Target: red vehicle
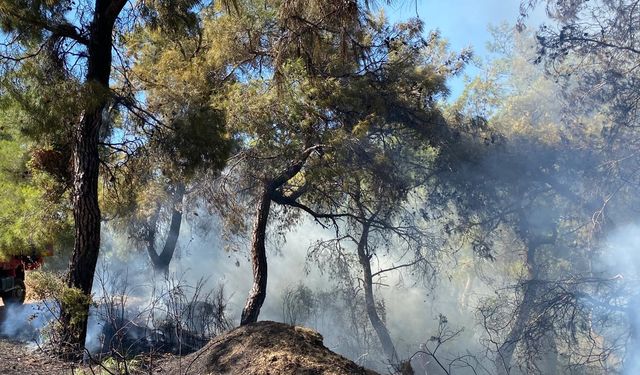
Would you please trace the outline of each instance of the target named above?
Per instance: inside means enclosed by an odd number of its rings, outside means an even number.
[[[42,264],[43,259],[42,256],[14,256],[7,260],[0,262],[0,295],[5,305],[12,304],[23,304],[25,299],[26,291],[24,280],[25,280],[25,271],[39,268]]]

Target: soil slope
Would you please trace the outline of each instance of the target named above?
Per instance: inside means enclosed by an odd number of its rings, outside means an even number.
[[[322,335],[310,329],[290,326],[282,323],[264,321],[238,328],[215,338],[199,351],[182,358],[176,359],[165,365],[159,373],[166,374],[183,374],[214,375],[223,374],[270,375],[280,374],[313,375],[317,374],[332,375],[378,375],[375,372],[362,368],[351,361],[331,351],[322,344]]]

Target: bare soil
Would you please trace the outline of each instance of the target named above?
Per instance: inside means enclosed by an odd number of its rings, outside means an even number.
[[[0,374],[7,375],[20,375],[24,374],[45,375],[54,375],[71,374],[76,366],[53,359],[40,350],[33,344],[17,341],[11,338],[0,336]],[[0,304],[0,322],[4,322],[6,313],[5,306]]]
[[[203,348],[197,352],[181,358],[175,358],[164,365],[156,374],[204,374],[216,375],[221,374],[270,375],[281,374],[310,375],[376,375],[377,373],[359,366],[353,362],[331,351],[323,345],[321,335],[313,330],[301,327],[295,327],[275,322],[264,321],[234,329],[212,340]]]
[[[57,361],[36,350],[30,349],[23,343],[7,341],[3,338],[0,342],[0,374],[7,375],[15,375],[32,374],[36,375],[69,374],[73,372],[71,365]]]

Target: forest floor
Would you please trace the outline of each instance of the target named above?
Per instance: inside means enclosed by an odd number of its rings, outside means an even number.
[[[22,309],[23,313],[12,313],[0,302],[0,375],[99,375],[115,373],[98,365],[91,367],[77,363],[63,361],[47,353],[32,339],[34,332],[29,322],[30,314],[38,309],[36,301],[26,301]]]
[[[32,374],[36,375],[69,374],[77,373],[71,365],[51,358],[37,348],[33,348],[22,342],[13,341],[6,338],[0,338],[0,374],[7,375],[15,375]]]
[[[297,374],[302,375],[322,374],[327,375],[349,375],[353,374],[370,375],[376,374],[331,351],[323,345],[321,335],[312,330],[300,327],[295,327],[280,323],[263,321],[255,324],[234,329],[213,339],[198,352],[185,356],[164,355],[153,359],[153,366],[149,366],[149,362],[143,359],[146,365],[136,371],[130,368],[130,374],[152,373],[158,375],[189,374],[232,374],[255,375]],[[103,364],[98,364],[91,367],[59,360],[49,355],[32,341],[21,339],[25,330],[24,322],[18,322],[4,306],[0,305],[0,323],[2,328],[0,336],[0,375],[20,375],[24,374],[45,375],[63,375],[114,374],[120,372]],[[9,322],[22,325],[16,326],[7,326]],[[29,301],[25,305],[29,307]]]
[[[21,375],[25,374],[44,375],[52,375],[71,374],[75,373],[75,367],[69,364],[52,358],[41,350],[33,343],[26,342],[2,335],[0,335],[0,374],[7,375]],[[0,322],[5,322],[6,316],[6,311],[5,306],[0,305]]]

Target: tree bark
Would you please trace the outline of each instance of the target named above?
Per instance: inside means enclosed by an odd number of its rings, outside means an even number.
[[[75,129],[73,157],[73,196],[72,201],[75,230],[74,250],[70,261],[67,280],[68,287],[79,289],[86,297],[90,298],[95,270],[99,252],[101,215],[98,200],[99,155],[98,150],[100,132],[103,122],[103,114],[109,101],[108,92],[111,67],[112,34],[116,18],[126,3],[126,0],[96,0],[94,13],[87,47],[88,63],[86,78],[87,93],[90,97],[82,119]],[[67,354],[82,353],[86,336],[89,307],[88,301],[75,299],[65,299],[61,306],[61,334],[63,349]]]
[[[266,231],[271,202],[271,195],[272,191],[268,184],[265,184],[261,193],[255,215],[255,220],[252,238],[251,255],[253,274],[253,285],[246,302],[241,318],[241,325],[257,322],[261,307],[266,297],[267,279],[267,267],[266,248],[265,244],[266,238]]]
[[[528,269],[529,276],[525,288],[523,299],[517,311],[516,321],[509,332],[506,339],[498,350],[495,361],[498,375],[505,375],[509,374],[512,366],[513,356],[518,343],[521,339],[535,305],[539,287],[538,281],[539,275],[537,263],[535,258],[537,249],[542,245],[542,243],[531,241],[526,241],[527,246],[526,265]]]
[[[309,157],[320,146],[311,146],[306,143],[306,147],[295,160],[272,179],[265,178],[262,184],[256,213],[251,246],[251,255],[253,274],[253,285],[242,312],[240,325],[246,325],[257,321],[261,307],[266,297],[267,279],[266,238],[266,231],[271,204],[272,201],[279,201],[278,197],[282,197],[282,192],[278,191],[290,180],[294,177],[301,171]]]
[[[156,250],[156,244],[157,226],[161,208],[159,204],[154,211],[148,222],[144,222],[144,240],[146,243],[147,248],[147,252],[151,261],[153,266],[155,264],[158,257],[158,254]]]
[[[526,283],[523,298],[517,311],[516,320],[508,334],[506,339],[498,349],[495,360],[496,369],[498,375],[504,375],[509,374],[512,366],[513,356],[518,343],[522,338],[534,310],[536,306],[541,287],[540,280],[541,275],[540,266],[536,257],[538,251],[542,246],[555,244],[557,236],[557,229],[553,223],[551,227],[553,231],[550,236],[546,233],[537,225],[531,226],[527,215],[528,207],[523,207],[518,211],[517,227],[517,231],[519,235],[523,240],[526,247],[526,258],[525,260],[528,273],[528,279]]]
[[[537,286],[535,280],[529,280],[525,288],[525,292],[517,313],[516,320],[505,340],[498,350],[496,358],[497,375],[505,375],[510,374],[512,360],[517,345],[521,338],[526,325],[530,318],[532,309],[535,302],[535,297],[537,293]]]
[[[150,237],[147,250],[153,267],[158,271],[167,272],[171,261],[175,252],[180,231],[183,213],[181,207],[177,207],[182,203],[185,192],[185,186],[181,183],[179,183],[176,188],[174,195],[171,219],[167,237],[161,253],[157,254],[155,247],[155,222],[151,231],[153,231],[154,235]]]
[[[399,359],[395,347],[385,324],[380,317],[377,311],[373,291],[373,280],[370,261],[371,257],[367,250],[370,227],[370,223],[364,223],[361,235],[358,241],[357,248],[359,261],[362,267],[366,311],[369,319],[378,337],[384,352],[390,364],[395,365],[399,365]]]
[[[543,351],[538,359],[537,358],[536,366],[542,374],[555,374],[559,373],[558,365],[559,359],[559,353],[556,338],[556,333],[554,330],[550,330],[544,333],[541,339]]]

